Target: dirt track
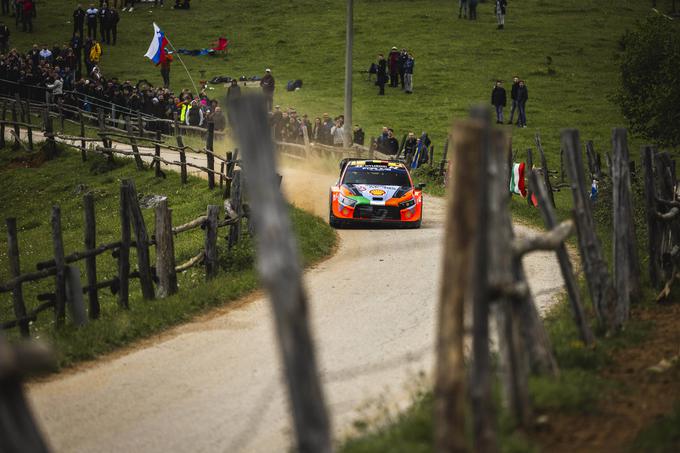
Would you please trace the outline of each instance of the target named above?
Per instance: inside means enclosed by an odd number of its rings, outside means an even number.
[[[268,300],[260,297],[223,314],[185,325],[141,348],[47,382],[30,385],[29,396],[49,441],[57,452],[103,451],[168,451],[283,452],[290,443],[290,426]],[[368,403],[387,393],[402,405],[408,402],[409,392],[421,371],[429,373],[431,367],[441,251],[443,200],[426,197],[424,222],[421,230],[342,230],[337,255],[304,274],[327,401],[336,435],[341,436]],[[304,199],[291,198],[300,206],[325,216],[328,188],[334,176],[308,170],[284,170],[285,190],[306,191]],[[539,305],[544,307],[561,287],[559,269],[553,254],[533,254],[524,262]]]

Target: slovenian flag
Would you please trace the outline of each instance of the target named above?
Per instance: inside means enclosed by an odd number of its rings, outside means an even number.
[[[151,60],[157,65],[166,60],[167,54],[166,46],[168,45],[168,41],[165,35],[157,25],[153,22],[154,32],[154,36],[151,42],[148,50],[145,56]]]
[[[516,194],[526,197],[527,192],[526,191],[524,173],[525,175],[525,163],[524,162],[520,163],[514,163],[511,175],[510,184],[510,192]]]

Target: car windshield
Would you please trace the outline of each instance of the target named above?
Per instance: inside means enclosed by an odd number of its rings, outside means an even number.
[[[348,184],[380,185],[401,186],[410,186],[411,184],[406,169],[402,168],[386,168],[372,169],[364,167],[349,167],[346,172],[343,183]]]

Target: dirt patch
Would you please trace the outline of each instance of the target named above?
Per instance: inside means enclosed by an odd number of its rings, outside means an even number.
[[[618,350],[613,354],[612,364],[600,373],[602,377],[612,383],[592,413],[569,414],[549,413],[549,424],[545,430],[534,435],[545,450],[552,453],[591,452],[622,452],[629,451],[631,443],[640,431],[660,417],[669,414],[680,397],[680,364],[671,365],[659,364],[663,360],[669,361],[680,354],[680,304],[632,309],[632,318],[653,323],[649,338],[634,346]],[[650,367],[661,365],[659,370],[651,371]]]
[[[19,168],[37,168],[42,166],[47,160],[45,154],[41,152],[37,152],[30,154],[23,154],[19,156],[15,157],[10,161],[1,167],[0,166],[0,170],[9,170]]]

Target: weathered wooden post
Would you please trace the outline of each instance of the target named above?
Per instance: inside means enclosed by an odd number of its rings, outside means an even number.
[[[437,360],[435,380],[435,452],[462,452],[467,451],[465,429],[465,374],[463,345],[464,341],[464,304],[471,299],[470,291],[478,226],[480,204],[478,198],[481,191],[467,189],[481,187],[483,183],[479,155],[479,122],[467,121],[454,123],[452,134],[453,151],[451,183],[448,192],[446,213],[445,248],[439,309],[437,339]]]
[[[7,108],[6,101],[3,101],[2,106],[2,122],[0,122],[0,148],[4,148],[6,146],[5,139],[5,132],[6,118]]]
[[[233,167],[232,162],[234,159],[233,154],[230,150],[226,153],[226,157],[225,180],[225,184],[224,189],[222,193],[223,199],[226,199],[230,197],[231,183],[231,178],[230,171]]]
[[[137,117],[137,121],[138,133],[139,137],[144,137],[144,122],[141,113],[138,112]],[[158,134],[160,134],[160,127],[157,131]],[[157,138],[158,140],[158,136],[157,134]]]
[[[527,159],[526,166],[525,171],[526,169],[527,174],[532,171],[534,165],[533,162],[533,151],[531,148],[527,148]],[[527,192],[526,201],[528,205],[533,207],[533,202],[532,191],[531,187],[527,187],[526,190]]]
[[[186,156],[185,149],[182,136],[178,134],[176,137],[177,145],[179,149],[180,159],[180,169],[181,183],[186,185],[187,181],[187,175]]]
[[[50,117],[49,110],[45,109],[43,112],[44,134],[46,138],[45,151],[46,155],[48,159],[52,159],[56,156],[57,150],[54,135],[53,129],[52,118]]]
[[[564,129],[561,135],[562,147],[565,151],[567,160],[567,170],[574,202],[574,216],[578,234],[579,246],[584,272],[588,285],[594,309],[601,325],[608,329],[612,327],[615,298],[615,291],[611,284],[607,264],[602,256],[601,244],[596,235],[596,230],[591,208],[591,204],[586,195],[586,182],[584,176],[582,155],[578,131],[574,129]]]
[[[205,255],[206,279],[209,280],[217,276],[218,266],[217,231],[218,227],[219,206],[213,205],[209,205],[207,208],[207,219],[205,225]]]
[[[0,452],[24,452],[47,453],[49,450],[32,415],[21,381],[25,376],[33,373],[46,371],[54,368],[54,361],[49,351],[43,346],[37,343],[25,342],[12,345],[0,333]]]
[[[569,299],[573,317],[578,328],[580,337],[585,345],[591,345],[594,341],[594,337],[587,320],[580,297],[580,293],[577,281],[574,275],[573,269],[567,248],[565,244],[561,244],[556,250],[559,264]],[[530,185],[532,186],[538,202],[538,206],[542,215],[546,229],[551,230],[558,226],[557,216],[552,206],[548,204],[548,196],[544,181],[541,180],[537,170],[530,173]]]
[[[129,198],[128,194],[129,190],[129,186],[122,180],[120,188],[120,211],[119,211],[121,226],[121,244],[118,250],[118,277],[119,283],[118,302],[121,307],[126,309],[129,308],[129,292],[130,256],[131,232],[130,219]]]
[[[546,158],[542,145],[540,134],[536,133],[535,138],[535,143],[539,152],[541,164],[541,167],[543,170],[542,174],[549,199],[553,207],[556,207],[554,196],[554,191],[550,180],[550,176]],[[529,171],[533,170],[529,167]]]
[[[302,274],[287,207],[278,185],[276,169],[274,144],[270,135],[264,98],[258,97],[243,97],[230,104],[230,117],[234,119],[234,128],[242,149],[249,150],[242,156],[247,173],[259,176],[255,178],[246,178],[247,190],[252,203],[252,212],[257,237],[258,267],[263,284],[269,293],[273,305],[277,334],[294,422],[298,450],[303,452],[327,453],[332,451],[330,423],[326,411],[321,383],[318,375],[313,340],[309,329],[307,299],[302,283]]]
[[[60,103],[61,102],[57,103],[59,119],[60,121],[60,131],[63,135],[64,134],[65,128],[65,119],[64,117],[62,104]]]
[[[206,140],[207,162],[207,166],[210,171],[209,171],[207,175],[208,179],[208,185],[210,190],[213,190],[215,188],[214,165],[214,122],[210,121],[208,124]]]
[[[83,114],[81,110],[79,110],[78,113],[79,117],[80,131],[80,135],[83,139],[81,139],[81,155],[82,161],[87,161],[86,142],[84,139],[86,133],[85,126],[84,118]]]
[[[155,137],[156,141],[154,144],[154,154],[156,158],[155,167],[155,177],[163,177],[164,175],[161,169],[161,149],[160,144],[162,140],[162,136],[160,130],[157,130]]]
[[[12,102],[12,116],[13,128],[15,139],[13,146],[14,149],[19,149],[21,146],[19,142],[20,140],[20,129],[17,118],[17,113],[16,102]]]
[[[449,146],[449,138],[447,138],[444,144],[444,146],[442,158],[440,162],[439,170],[439,174],[441,177],[444,173],[446,168],[447,157]]]
[[[89,304],[89,315],[90,319],[99,319],[100,307],[98,297],[96,263],[96,255],[85,257],[85,264],[88,283],[87,288]],[[94,196],[91,191],[83,196],[84,214],[84,240],[85,250],[92,250],[96,248],[96,226],[95,213]]]
[[[16,218],[7,218],[6,223],[7,227],[9,272],[12,278],[16,278],[21,274],[20,269],[20,258],[18,244],[18,238],[16,222]],[[26,321],[26,309],[23,297],[22,283],[17,283],[12,290],[12,297],[14,313],[18,320],[24,320],[19,322],[19,328],[22,336],[27,337],[30,335],[28,321]]]
[[[230,204],[232,208],[239,217],[239,220],[230,226],[229,238],[228,245],[230,249],[240,241],[241,227],[241,217],[243,212],[242,203],[242,174],[241,170],[237,169],[233,171],[230,192]]]
[[[168,202],[167,198],[163,198],[157,205],[155,209],[155,230],[156,252],[156,269],[158,277],[157,297],[164,298],[177,292],[177,281],[175,268],[174,243],[174,239],[172,231],[172,211],[168,207]]]
[[[614,327],[620,328],[629,317],[631,296],[640,292],[639,275],[636,271],[639,267],[632,261],[637,261],[636,239],[634,233],[629,166],[629,154],[627,142],[627,130],[620,128],[615,128],[612,132],[613,156],[613,167],[611,171],[613,191],[613,218],[614,240],[613,248],[614,270],[614,283],[617,289],[617,301],[614,319]]]
[[[56,205],[52,207],[51,225],[54,256],[56,270],[55,281],[55,321],[58,327],[64,324],[65,317],[66,287],[65,262],[65,258],[64,249],[61,226],[61,216],[60,207]]]
[[[128,199],[127,201],[133,228],[135,235],[139,277],[143,296],[147,300],[151,300],[155,298],[149,252],[149,238],[141,209],[138,201],[136,188],[133,180],[123,180],[123,183],[127,185],[127,191]]]
[[[131,146],[137,170],[144,170],[144,164],[141,158],[138,146],[137,145],[137,141],[134,134],[131,120],[130,116],[126,116],[124,120],[126,129]]]
[[[648,248],[649,262],[648,267],[650,278],[650,282],[654,288],[658,289],[661,285],[660,273],[660,243],[661,239],[660,230],[660,224],[657,218],[657,194],[654,179],[654,155],[655,151],[652,146],[646,145],[641,148],[641,161],[644,172],[644,180],[645,202],[648,236]]]

